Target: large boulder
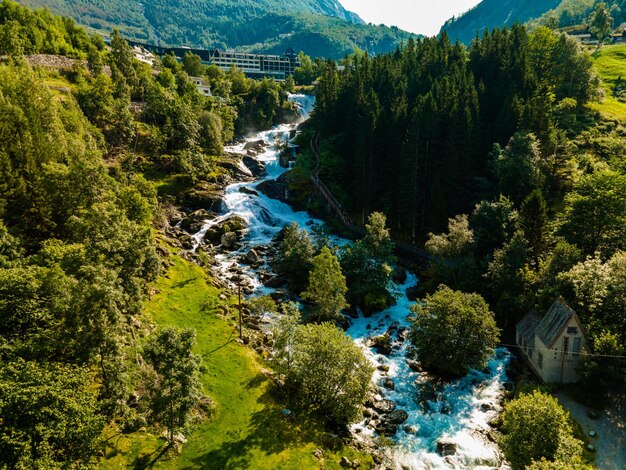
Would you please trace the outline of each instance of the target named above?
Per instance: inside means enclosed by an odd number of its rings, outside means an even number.
[[[406,289],[406,293],[407,297],[409,300],[414,301],[418,300],[418,299],[420,295],[420,288],[418,284],[415,285],[410,287]]]
[[[385,399],[381,400],[380,400],[373,403],[373,409],[379,413],[383,414],[390,413],[395,410],[396,406],[396,405],[393,401]]]
[[[264,176],[266,172],[265,165],[254,158],[246,155],[242,160],[243,164],[249,169],[253,176],[257,177]]]
[[[278,200],[284,202],[288,202],[288,185],[289,185],[287,173],[285,173],[277,179],[264,181],[257,185],[256,189],[264,194],[270,198]]]
[[[436,445],[438,454],[443,457],[453,455],[457,452],[457,444],[448,439],[443,438],[437,441]]]
[[[396,424],[398,425],[403,423],[407,420],[409,416],[407,412],[404,410],[394,410],[386,416],[386,420],[391,423]]]
[[[244,150],[251,150],[255,152],[260,153],[264,151],[267,146],[269,146],[269,143],[268,143],[263,140],[259,140],[255,141],[251,141],[247,142],[244,146]]]
[[[257,265],[261,261],[260,257],[256,251],[257,250],[251,249],[243,256],[243,257],[241,261],[251,265]]]
[[[222,205],[224,194],[222,190],[217,188],[207,186],[205,187],[200,186],[185,193],[181,196],[181,203],[185,206],[192,210],[200,209],[204,209],[216,212],[220,211]]]
[[[238,239],[236,233],[231,231],[226,233],[222,236],[220,241],[222,246],[227,249],[234,249]]]
[[[398,430],[398,426],[395,424],[388,421],[384,421],[380,423],[377,425],[376,430],[380,435],[387,436],[392,436],[396,434]]]
[[[239,189],[240,194],[241,193],[246,194],[254,196],[258,196],[258,192],[246,186],[244,186]]]
[[[199,232],[203,227],[206,222],[214,219],[217,215],[204,209],[198,209],[187,216],[181,223],[181,228],[186,231],[193,234]]]

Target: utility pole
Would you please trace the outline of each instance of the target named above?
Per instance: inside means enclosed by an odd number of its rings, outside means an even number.
[[[242,341],[243,338],[242,331],[242,307],[241,286],[241,277],[239,277],[238,280],[238,299],[239,321],[239,337]]]

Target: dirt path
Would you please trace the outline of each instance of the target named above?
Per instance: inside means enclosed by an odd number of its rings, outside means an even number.
[[[580,404],[564,393],[557,393],[556,396],[559,401],[572,415],[581,426],[587,437],[592,430],[597,433],[597,437],[589,439],[596,449],[595,466],[601,470],[621,470],[626,469],[626,399],[617,400],[606,410],[602,411],[596,419],[589,418],[588,408]]]

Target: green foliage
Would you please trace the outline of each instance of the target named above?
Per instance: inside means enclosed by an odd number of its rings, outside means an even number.
[[[188,423],[191,412],[198,402],[201,395],[199,378],[200,358],[191,352],[196,342],[196,333],[188,328],[180,332],[173,328],[169,327],[157,333],[144,348],[143,356],[154,370],[156,374],[156,381],[151,391],[151,406],[154,418],[164,424],[168,430],[170,443],[174,443],[174,435],[177,430],[184,427]]]
[[[503,435],[501,443],[507,459],[515,470],[527,468],[534,461],[545,459],[551,462],[555,461],[574,466],[582,454],[582,443],[574,438],[568,414],[559,404],[556,398],[535,390],[532,394],[522,395],[506,404],[502,417],[502,427]],[[546,468],[544,463],[529,468]]]
[[[626,352],[626,347],[617,333],[613,333],[607,330],[604,330],[591,338],[592,342],[592,355],[585,357],[583,368],[581,372],[583,385],[596,404],[598,399],[604,401],[607,395],[619,389],[624,384],[625,380],[623,373],[624,361],[623,357]]]
[[[602,42],[612,31],[613,20],[610,15],[605,2],[600,2],[596,4],[594,9],[589,18],[589,31],[600,41],[599,46],[601,46]]]
[[[295,223],[291,223],[283,229],[282,234],[283,239],[281,243],[274,267],[277,273],[288,281],[290,289],[294,292],[302,291],[306,287],[308,280],[308,273],[313,267],[312,262],[314,253],[314,249],[310,238],[307,231],[301,228]]]
[[[575,186],[574,191],[568,194],[565,199],[565,206],[561,219],[561,232],[568,241],[576,245],[586,254],[592,254],[597,251],[606,254],[610,253],[617,249],[624,249],[626,238],[626,175],[610,170],[603,170],[583,177]]]
[[[32,10],[26,7],[21,6],[10,0],[3,0],[0,6],[0,55],[18,56],[22,54],[58,54],[73,57],[84,57],[91,45],[91,41],[83,28],[77,26],[73,20],[52,15],[49,10],[45,9]]]
[[[598,82],[589,59],[572,40],[541,29],[531,32],[518,25],[509,30],[495,30],[474,41],[469,49],[451,43],[447,36],[410,41],[395,53],[373,57],[363,54],[350,55],[342,63],[346,69],[338,71],[332,62],[321,66],[313,124],[323,137],[322,154],[332,154],[332,158],[321,158],[320,174],[355,220],[365,222],[364,215],[376,211],[384,212],[395,237],[418,243],[432,233],[444,231],[449,218],[471,211],[477,201],[497,199],[500,194],[507,196],[518,207],[530,192],[549,184],[548,197],[560,197],[577,171],[558,128],[566,122],[576,123],[576,116],[591,99],[597,96]],[[486,159],[491,149],[493,161]]]
[[[348,300],[350,304],[359,306],[367,313],[383,310],[394,302],[388,288],[390,283],[393,270],[391,266],[395,260],[393,253],[393,244],[390,237],[389,231],[386,227],[386,219],[383,213],[373,213],[369,216],[364,238],[358,241],[351,246],[347,247],[341,255],[341,266],[345,275],[348,288]]]
[[[515,133],[504,150],[494,149],[493,171],[499,193],[509,197],[514,203],[520,204],[530,192],[540,186],[541,180],[538,164],[540,160],[540,152],[539,143],[534,135],[526,133]]]
[[[430,282],[449,284],[456,288],[471,282],[471,274],[474,268],[473,250],[473,233],[469,226],[467,215],[460,215],[448,220],[448,233],[438,234],[429,233],[425,246],[426,250],[434,260],[429,276]]]
[[[463,293],[442,285],[433,295],[428,295],[423,301],[410,308],[414,315],[411,338],[417,350],[419,359],[437,371],[457,376],[466,374],[469,369],[484,367],[488,358],[492,355],[498,342],[500,333],[488,305],[480,295]]]
[[[529,250],[536,261],[545,249],[548,216],[546,203],[540,190],[535,190],[526,197],[522,203],[520,210],[520,218],[519,216],[520,227],[525,238],[528,242]]]
[[[39,364],[33,361],[18,360],[3,363],[0,373],[0,449],[0,464],[9,468],[55,468],[67,465],[87,465],[100,447],[99,438],[105,423],[98,414],[95,394],[88,390],[90,372],[84,368],[54,364]]]
[[[345,299],[347,291],[346,280],[342,272],[338,257],[332,253],[328,247],[323,247],[320,254],[313,258],[312,263],[312,269],[309,274],[309,283],[307,288],[301,295],[303,299],[313,303],[313,311],[315,320],[319,322],[336,320],[340,318],[341,311],[349,306]]]
[[[312,409],[330,421],[337,424],[347,424],[358,419],[363,401],[371,379],[373,368],[359,347],[339,329],[329,322],[316,325],[289,325],[283,336],[287,335],[289,339],[279,342],[274,353],[277,361],[278,368],[285,374],[288,386],[295,390],[297,400],[302,407]]]

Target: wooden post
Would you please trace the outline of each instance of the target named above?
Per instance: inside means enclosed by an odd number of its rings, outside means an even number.
[[[241,279],[239,279],[238,286],[238,300],[239,320],[239,338],[241,339],[243,338],[242,331],[242,314],[241,293]]]

